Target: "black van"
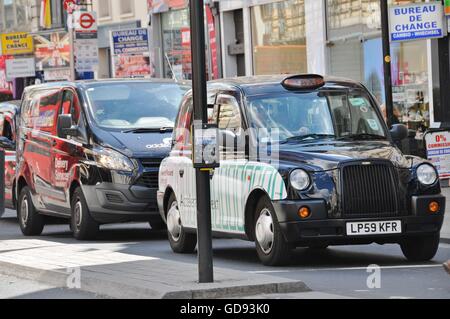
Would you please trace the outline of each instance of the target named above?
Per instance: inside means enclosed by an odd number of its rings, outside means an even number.
[[[22,232],[28,236],[39,235],[43,231],[46,215],[70,219],[70,224],[75,238],[82,240],[95,238],[101,224],[135,221],[148,221],[154,230],[164,226],[158,213],[156,194],[158,186],[158,173],[160,162],[170,153],[171,135],[179,104],[189,85],[168,80],[150,80],[113,80],[53,83],[29,87],[25,90],[18,120],[16,187],[17,211]]]

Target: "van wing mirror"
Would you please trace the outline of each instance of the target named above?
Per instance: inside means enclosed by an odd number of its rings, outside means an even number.
[[[405,125],[401,124],[394,124],[391,129],[390,132],[391,135],[393,140],[397,141],[401,141],[407,138],[409,133],[408,130],[408,129]]]
[[[0,136],[0,148],[3,148],[5,150],[15,150],[16,145],[15,142],[4,136]]]
[[[65,137],[70,136],[75,137],[80,135],[79,132],[78,126],[76,126],[72,125],[72,115],[70,114],[60,114],[58,117],[58,122],[57,126],[58,136],[62,138],[67,138]]]

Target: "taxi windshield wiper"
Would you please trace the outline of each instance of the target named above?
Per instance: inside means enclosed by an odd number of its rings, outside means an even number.
[[[298,141],[315,140],[322,139],[335,138],[336,136],[332,134],[306,134],[308,135],[295,136],[287,138],[284,142],[284,143],[292,141]]]
[[[384,140],[388,139],[384,136],[375,134],[363,133],[359,133],[361,134],[352,134],[344,136],[343,136],[339,139],[361,140]]]
[[[159,128],[137,128],[121,131],[124,133],[161,133],[172,132],[174,128],[170,127],[161,127]]]

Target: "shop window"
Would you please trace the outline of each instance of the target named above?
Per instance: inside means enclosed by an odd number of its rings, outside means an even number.
[[[328,27],[331,29],[336,29],[349,27],[358,25],[367,27],[369,29],[377,29],[381,27],[380,14],[381,16],[380,7],[380,0],[327,0],[327,7]]]
[[[134,4],[133,0],[121,0],[120,3],[120,14],[123,15],[133,15],[134,13]]]
[[[164,71],[164,77],[168,78],[187,79],[192,79],[192,65],[190,39],[190,28],[189,13],[188,9],[182,9],[180,10],[175,10],[163,13],[162,16],[162,29],[163,49]]]
[[[102,19],[106,19],[111,18],[111,0],[99,0],[98,3],[98,10],[99,18]]]
[[[269,74],[279,74],[302,73],[307,72],[307,60],[305,26],[305,9],[304,0],[289,0],[287,1],[256,6],[252,8],[252,24],[254,57],[254,72],[256,75]]]

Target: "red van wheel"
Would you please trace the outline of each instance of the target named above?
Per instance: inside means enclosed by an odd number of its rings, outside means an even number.
[[[98,233],[99,229],[99,224],[92,218],[83,193],[79,186],[75,191],[72,197],[71,206],[72,214],[71,221],[71,227],[74,237],[79,240],[88,240],[95,239]]]
[[[44,216],[40,215],[35,208],[32,201],[31,192],[28,186],[25,186],[20,192],[18,204],[17,208],[17,212],[19,223],[22,233],[26,236],[37,236],[41,234],[45,225],[44,220]]]

